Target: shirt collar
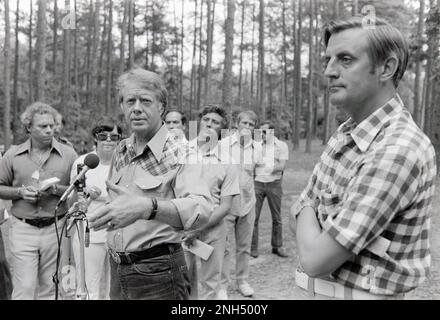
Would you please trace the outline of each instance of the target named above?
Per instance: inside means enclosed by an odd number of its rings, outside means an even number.
[[[161,127],[152,138],[148,141],[147,145],[152,152],[157,161],[160,162],[163,152],[165,144],[169,137],[171,136],[166,126],[162,123]],[[126,139],[127,140],[122,141],[118,152],[123,152],[132,146],[134,146],[135,139],[134,132],[133,134]]]
[[[19,145],[16,150],[14,155],[17,155],[26,152],[30,152],[31,148],[31,138],[28,138],[25,142]],[[52,140],[51,148],[51,152],[53,149],[55,150],[61,155],[59,156],[63,156],[63,153],[61,145],[54,137]]]
[[[351,136],[358,147],[364,153],[369,147],[379,132],[387,122],[403,109],[403,103],[399,95],[397,94],[381,107],[357,125],[355,121],[351,118],[344,123],[342,130],[344,132],[350,132]]]

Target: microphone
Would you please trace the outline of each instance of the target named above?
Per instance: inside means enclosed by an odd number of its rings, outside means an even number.
[[[88,170],[96,168],[99,164],[100,160],[98,156],[97,155],[92,153],[87,155],[84,160],[84,166],[80,173],[75,177],[73,181],[68,188],[63,194],[57,204],[57,207],[63,202],[67,199],[68,195],[72,192],[75,187],[77,182],[83,178]]]

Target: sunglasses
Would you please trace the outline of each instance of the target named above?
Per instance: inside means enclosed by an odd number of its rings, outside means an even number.
[[[121,136],[120,134],[112,133],[107,133],[101,132],[96,134],[96,137],[98,141],[106,141],[109,137],[110,139],[110,140],[115,142],[120,140]]]

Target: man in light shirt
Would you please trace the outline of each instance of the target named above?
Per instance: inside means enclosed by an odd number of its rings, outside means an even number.
[[[233,197],[240,194],[238,165],[233,164],[228,154],[219,152],[218,143],[220,138],[221,130],[227,128],[228,124],[227,113],[222,107],[215,105],[207,105],[200,114],[200,131],[198,137],[190,142],[190,147],[197,147],[198,161],[201,165],[203,177],[207,183],[211,194],[214,210],[207,226],[187,234],[185,242],[190,247],[197,238],[214,248],[208,260],[200,260],[199,279],[202,294],[198,295],[196,260],[193,254],[186,252],[191,284],[191,298],[204,300],[225,299],[218,295],[220,285],[222,264],[224,256],[226,240],[226,229],[225,218],[231,207]]]
[[[256,163],[261,162],[261,151],[258,144],[253,140],[253,131],[257,124],[258,118],[254,111],[242,111],[237,117],[237,132],[222,140],[221,145],[221,153],[226,152],[232,156],[233,163],[240,164],[240,196],[234,197],[230,215],[226,215],[226,222],[228,230],[227,238],[227,242],[223,264],[222,275],[222,287],[218,295],[223,299],[227,298],[227,289],[230,278],[230,271],[232,251],[232,245],[231,238],[235,235],[235,255],[236,259],[235,268],[235,276],[239,292],[246,297],[252,296],[255,292],[248,282],[249,274],[249,261],[253,227],[255,218],[255,212],[254,171]]]
[[[286,143],[275,137],[274,130],[274,125],[269,121],[265,121],[260,128],[262,132],[262,139],[261,143],[262,147],[263,161],[257,164],[255,170],[255,175],[256,212],[251,249],[251,257],[258,258],[258,236],[259,238],[258,227],[259,219],[264,199],[267,198],[272,218],[272,235],[271,239],[272,253],[282,257],[288,257],[287,251],[283,248],[282,231],[281,204],[282,198],[282,181],[283,171],[286,165],[288,158],[288,147]]]

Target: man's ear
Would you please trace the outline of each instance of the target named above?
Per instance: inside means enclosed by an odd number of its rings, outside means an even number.
[[[393,55],[389,57],[383,62],[381,69],[381,73],[380,77],[381,81],[385,82],[389,80],[392,80],[394,76],[397,71],[399,61],[395,55]]]
[[[163,106],[163,103],[159,103],[159,112],[161,116],[161,117],[164,121],[165,109]]]

